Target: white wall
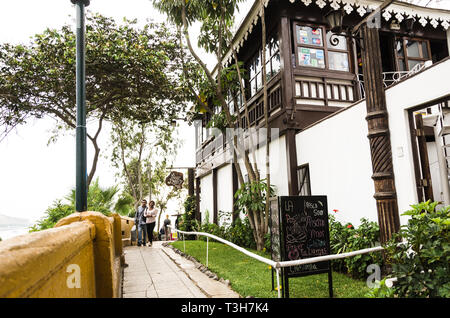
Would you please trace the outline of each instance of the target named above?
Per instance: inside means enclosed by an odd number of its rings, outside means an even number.
[[[309,164],[312,195],[326,195],[328,199],[328,213],[336,216],[337,220],[343,223],[350,222],[355,225],[359,225],[361,218],[365,217],[372,221],[377,221],[377,215],[376,202],[373,196],[375,192],[373,180],[371,179],[372,169],[369,141],[367,137],[368,131],[367,123],[365,119],[366,113],[365,102],[362,102],[296,135],[297,157],[298,165]],[[336,208],[337,212],[333,212]]]
[[[287,166],[285,136],[278,137],[278,129],[275,129],[272,133],[272,140],[270,144],[270,154],[269,159],[271,184],[275,186],[276,190],[276,195],[288,195]],[[256,150],[255,153],[257,165],[260,172],[261,179],[266,179],[266,164],[265,159],[266,149],[264,145]],[[238,160],[244,177],[247,173],[243,159],[241,158]],[[249,157],[252,163],[254,159],[250,153]]]
[[[270,160],[271,184],[275,186],[278,195],[288,195],[287,168],[286,153],[285,136],[278,138],[273,138],[270,147]],[[232,173],[232,164],[228,164],[217,170],[217,203],[218,211],[231,212],[233,209],[233,198]],[[209,212],[209,220],[213,223],[213,192],[212,173],[200,178],[201,186],[201,191],[200,210],[202,214],[202,221],[205,215],[207,209]],[[266,179],[265,154],[265,146],[263,146],[255,152],[256,160],[262,179]],[[247,172],[242,158],[238,160],[242,173],[245,176]],[[251,154],[249,159],[253,162]],[[276,130],[274,134],[279,134]]]
[[[202,222],[205,222],[206,212],[207,211],[209,211],[209,222],[213,222],[214,211],[213,206],[213,192],[212,173],[210,173],[200,179],[201,194],[200,197],[200,210]]]
[[[412,149],[408,119],[408,109],[442,97],[450,93],[450,86],[448,78],[448,74],[450,74],[450,60],[447,60],[407,80],[387,89],[386,94],[387,109],[389,114],[389,121],[391,136],[391,144],[393,152],[393,163],[398,201],[398,205],[400,214],[410,209],[410,205],[418,201],[415,183],[415,179],[413,161]],[[401,224],[406,224],[408,217],[400,217]]]
[[[227,212],[231,213],[231,217],[232,219],[233,203],[233,193],[232,166],[233,165],[229,164],[217,170],[217,198],[218,220],[220,226],[221,224],[220,216],[219,211]]]

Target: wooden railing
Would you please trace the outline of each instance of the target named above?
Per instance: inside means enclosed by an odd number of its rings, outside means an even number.
[[[255,98],[252,99],[249,108],[249,115],[250,127],[258,124],[264,117],[264,102],[262,94],[258,94]],[[269,87],[268,95],[269,117],[276,109],[281,108],[282,100],[282,92],[280,84],[280,80]],[[242,116],[241,121],[241,127],[246,128],[248,127],[246,119],[244,115],[244,110],[245,109],[241,108],[241,112]]]
[[[358,94],[355,88],[356,81],[354,80],[324,77],[296,76],[295,79],[295,99],[297,105],[329,106],[340,107],[348,105],[358,100]]]
[[[226,139],[221,133],[209,137],[196,152],[196,160],[197,164],[207,161],[214,156],[223,154],[227,149],[228,144]],[[277,76],[271,80],[268,85],[268,96],[269,116],[271,116],[282,107],[282,96],[281,81],[279,76]],[[250,126],[256,126],[260,124],[264,118],[264,112],[263,91],[261,90],[248,101],[249,105],[249,114]],[[240,111],[241,117],[241,124],[240,128],[247,128],[248,126],[245,117],[244,107],[241,107]]]

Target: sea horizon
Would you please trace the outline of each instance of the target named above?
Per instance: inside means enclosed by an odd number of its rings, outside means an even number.
[[[11,238],[28,233],[30,228],[33,225],[29,224],[27,225],[4,225],[0,226],[0,238],[4,241]]]

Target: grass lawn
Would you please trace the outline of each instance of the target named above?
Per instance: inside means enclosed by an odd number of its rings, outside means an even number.
[[[253,296],[259,298],[277,298],[277,291],[271,291],[271,270],[269,266],[254,259],[222,243],[209,241],[209,269],[220,277],[227,279],[231,282],[232,289],[244,297],[249,296]],[[320,274],[303,277],[289,279],[290,291],[290,298],[324,298],[328,297],[328,274]],[[352,279],[341,273],[333,272],[333,287],[334,297],[339,298],[355,298],[364,297],[364,294],[369,291],[365,281]],[[186,253],[192,256],[204,265],[206,262],[206,241],[186,241]],[[183,241],[177,241],[172,243],[175,248],[184,251]],[[249,250],[264,257],[270,258],[270,254]],[[275,284],[276,286],[276,276],[274,275]]]

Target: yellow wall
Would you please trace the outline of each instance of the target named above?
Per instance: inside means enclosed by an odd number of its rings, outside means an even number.
[[[121,217],[122,237],[123,246],[127,246],[131,245],[131,229],[135,223],[133,218],[122,216]]]
[[[0,297],[56,297],[60,298],[73,297],[121,297],[121,288],[123,257],[121,219],[117,214],[107,217],[97,212],[74,213],[59,221],[53,229],[27,234],[0,242]]]

